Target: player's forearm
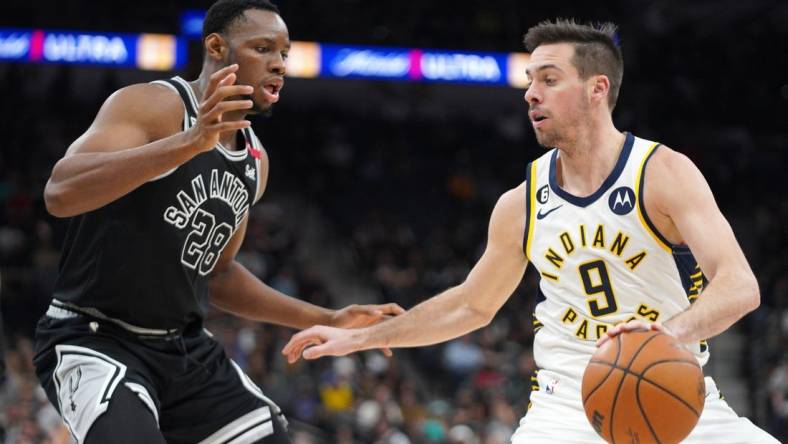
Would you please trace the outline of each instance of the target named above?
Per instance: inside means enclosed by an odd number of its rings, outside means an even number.
[[[379,324],[359,330],[357,337],[361,345],[361,349],[408,347],[426,346],[439,343],[462,336],[488,324],[492,318],[492,314],[482,312],[472,307],[467,301],[467,295],[463,294],[463,286],[456,286],[442,293],[417,305],[403,314]]]
[[[714,278],[694,304],[687,310],[666,321],[664,325],[683,343],[693,343],[705,339],[709,339],[723,332],[748,313],[756,308],[759,303],[759,292],[757,282],[754,277],[748,278],[734,277],[730,275]]]
[[[332,315],[334,311],[311,304],[286,295],[274,289],[262,282],[238,262],[232,261],[226,270],[211,277],[209,284],[211,293],[211,301],[213,305],[222,310],[248,319],[301,329],[320,324],[325,325],[330,325]]]
[[[69,217],[102,207],[127,194],[150,180],[179,166],[193,157],[197,152],[190,147],[186,132],[177,134],[139,147],[119,151],[107,152],[78,153],[69,155],[58,161],[45,188],[44,197],[48,212],[57,217]]]

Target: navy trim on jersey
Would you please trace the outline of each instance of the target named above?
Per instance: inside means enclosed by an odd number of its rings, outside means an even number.
[[[646,210],[644,196],[645,189],[644,185],[645,177],[645,170],[649,161],[654,154],[663,144],[657,144],[654,148],[648,155],[643,163],[642,170],[640,173],[640,181],[638,185],[638,195],[636,199],[643,219],[651,230],[666,246],[670,246],[673,251],[674,257],[677,253],[681,254],[689,252],[689,247],[685,245],[676,245],[667,240],[656,227],[650,219]]]
[[[549,179],[550,187],[553,192],[571,204],[584,208],[593,203],[611,187],[617,180],[625,167],[633,146],[635,138],[632,134],[627,132],[625,142],[616,164],[613,170],[597,191],[591,195],[586,197],[577,197],[561,189],[557,181],[556,162],[559,149],[554,149],[550,162]]]
[[[696,272],[697,262],[691,252],[688,249],[684,251],[674,251],[673,256],[683,287],[687,296],[689,296],[693,283],[692,274]]]
[[[537,292],[534,305],[536,306],[537,305],[542,302],[546,301],[546,297],[542,291],[540,286],[537,286]]]
[[[529,215],[531,208],[532,204],[531,199],[531,168],[533,162],[529,162],[526,167],[525,184],[525,227],[523,235],[523,252],[527,255],[527,246],[528,236],[530,225],[530,219]]]
[[[694,304],[708,281],[700,268],[698,263],[694,256],[688,248],[684,249],[674,249],[673,256],[685,292],[690,304]],[[700,352],[704,353],[709,349],[706,340],[699,341]]]

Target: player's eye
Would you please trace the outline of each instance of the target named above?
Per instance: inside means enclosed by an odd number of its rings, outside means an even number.
[[[289,56],[289,53],[287,51],[283,51],[282,53],[281,51],[281,56],[283,60],[287,60]]]
[[[259,47],[255,47],[255,49],[257,52],[264,53],[268,51],[268,48],[263,46],[257,46]]]

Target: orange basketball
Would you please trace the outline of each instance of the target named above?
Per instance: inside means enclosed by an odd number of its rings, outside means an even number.
[[[696,424],[704,407],[705,385],[702,371],[694,355],[668,335],[654,331],[635,331],[621,334],[608,341],[595,352],[586,368],[582,383],[582,399],[586,415],[593,428],[609,443],[678,443],[690,434]]]

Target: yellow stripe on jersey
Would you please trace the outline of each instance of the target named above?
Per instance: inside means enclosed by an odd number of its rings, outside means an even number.
[[[637,210],[639,219],[642,225],[657,243],[659,245],[668,253],[672,253],[672,247],[664,242],[652,229],[645,219],[643,212],[645,209],[645,203],[638,201]],[[641,187],[642,178],[645,172],[646,161],[649,159],[654,150],[659,144],[654,142],[647,150],[640,167],[635,182],[635,194],[640,201],[641,194],[640,185]]]
[[[537,161],[533,161],[531,164],[531,170],[529,180],[527,185],[529,188],[530,206],[527,210],[528,220],[528,231],[526,234],[526,244],[525,253],[526,257],[530,262],[531,254],[531,248],[535,223],[535,210],[536,192],[537,170]]]

